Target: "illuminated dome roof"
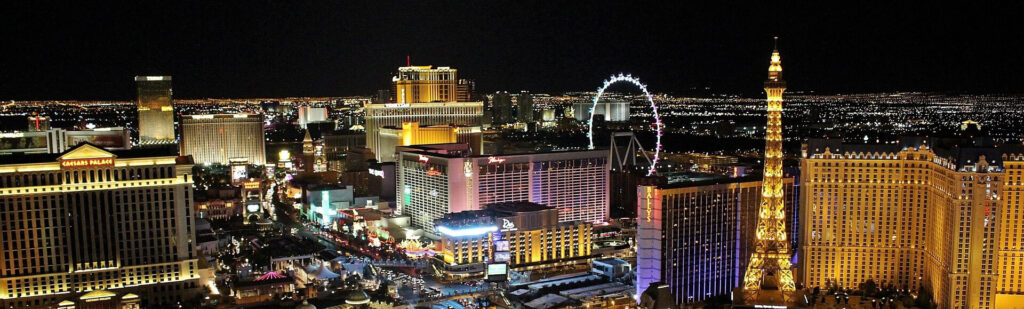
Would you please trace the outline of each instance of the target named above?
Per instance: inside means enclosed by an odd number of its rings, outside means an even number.
[[[360,304],[364,304],[369,303],[369,296],[365,291],[361,290],[355,290],[350,292],[346,295],[345,302],[347,304],[355,305]]]

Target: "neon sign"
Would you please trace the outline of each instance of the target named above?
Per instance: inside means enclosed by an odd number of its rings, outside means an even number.
[[[430,168],[426,173],[427,175],[432,176],[440,176],[441,174],[441,172],[433,168]]]
[[[245,189],[259,189],[261,183],[258,181],[248,181],[242,184]]]
[[[506,218],[502,218],[503,221],[501,231],[513,231],[517,230],[517,229],[514,223],[510,220]]]
[[[497,226],[489,225],[491,226],[465,227],[455,229],[444,226],[438,226],[437,229],[439,232],[447,236],[455,237],[470,236],[479,236],[498,231]]]
[[[72,168],[91,167],[110,166],[114,165],[114,158],[95,158],[93,159],[78,159],[64,160],[60,162],[61,168]]]
[[[648,185],[647,190],[647,222],[650,222],[650,211],[651,213],[650,206],[650,193],[651,189]]]
[[[490,156],[489,158],[488,156],[488,163],[491,164],[498,163],[502,163],[506,161],[506,159],[493,157],[494,156]]]
[[[418,160],[423,163],[427,163],[429,162],[429,158],[427,156],[423,155],[418,155]]]

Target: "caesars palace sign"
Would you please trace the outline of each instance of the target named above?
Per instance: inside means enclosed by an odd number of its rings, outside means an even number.
[[[80,168],[95,167],[114,166],[114,158],[90,158],[88,159],[76,159],[60,160],[60,168]]]

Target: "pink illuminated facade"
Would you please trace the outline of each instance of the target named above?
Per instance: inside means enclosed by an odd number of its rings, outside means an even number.
[[[459,149],[460,143],[399,148],[398,165],[398,212],[412,217],[413,225],[423,229],[429,234],[433,233],[433,220],[449,213],[481,209],[481,205],[525,201],[548,205],[558,209],[561,222],[577,221],[596,222],[606,221],[608,214],[608,151],[604,150],[505,155],[499,156],[473,156]]]

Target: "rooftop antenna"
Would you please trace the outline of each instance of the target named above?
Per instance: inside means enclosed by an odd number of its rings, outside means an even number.
[[[411,66],[411,56],[407,54],[407,66]]]
[[[774,39],[774,49],[777,50],[777,48],[778,36],[775,36]]]

